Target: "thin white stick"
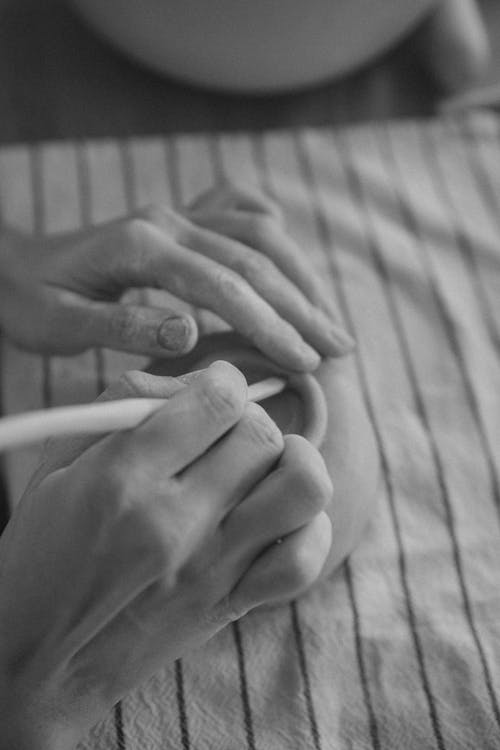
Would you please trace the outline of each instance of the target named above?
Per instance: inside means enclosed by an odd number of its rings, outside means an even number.
[[[0,452],[42,441],[50,437],[75,434],[96,434],[133,428],[146,419],[165,404],[165,399],[132,398],[105,402],[97,402],[89,404],[55,408],[47,410],[33,411],[0,419]],[[248,401],[260,401],[277,394],[285,388],[286,382],[283,378],[272,377],[248,386]]]

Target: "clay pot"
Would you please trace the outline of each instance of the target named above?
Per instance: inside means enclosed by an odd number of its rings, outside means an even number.
[[[308,384],[301,392],[300,387],[290,387],[282,393],[261,403],[285,433],[313,434],[314,443],[319,446],[334,485],[334,500],[328,511],[332,521],[333,537],[331,552],[324,570],[325,575],[335,569],[357,544],[368,520],[374,512],[379,480],[379,459],[371,423],[368,419],[351,357],[324,360],[312,378],[315,384],[310,391]],[[225,359],[240,367],[250,383],[277,373],[276,367],[250,347],[239,335],[232,333],[219,333],[202,338],[191,354],[174,360],[156,360],[147,369],[154,374],[173,376],[200,369],[216,359]]]

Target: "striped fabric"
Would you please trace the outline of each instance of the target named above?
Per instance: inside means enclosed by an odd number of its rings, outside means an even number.
[[[477,112],[459,120],[374,125],[338,131],[322,129],[279,132],[48,144],[33,148],[7,148],[0,152],[0,201],[3,220],[22,228],[43,232],[67,230],[115,217],[151,201],[183,204],[222,175],[266,187],[283,205],[290,229],[323,277],[328,278],[346,326],[357,338],[356,371],[380,452],[384,478],[376,520],[339,574],[294,603],[267,613],[251,614],[223,631],[205,647],[158,672],[151,682],[127,698],[80,744],[80,750],[236,750],[364,750],[483,749],[500,747],[500,121],[493,114]],[[3,401],[8,412],[91,399],[122,370],[142,364],[137,358],[95,350],[73,359],[37,358],[4,345]],[[6,465],[12,500],[19,495],[35,456],[32,450],[9,455]]]

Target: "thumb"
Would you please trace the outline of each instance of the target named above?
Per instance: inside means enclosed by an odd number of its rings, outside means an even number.
[[[151,398],[168,399],[187,386],[199,376],[199,371],[184,374],[179,377],[172,377],[158,376],[142,371],[127,371],[116,381],[110,384],[106,390],[96,400],[100,402],[131,398]],[[32,477],[29,483],[29,487],[37,485],[47,476],[54,471],[69,465],[91,446],[103,439],[103,434],[83,434],[56,438],[51,438],[45,442],[40,463]]]
[[[197,323],[189,313],[167,309],[117,303],[108,303],[91,301],[82,306],[82,323],[81,332],[86,346],[101,346],[109,348],[152,357],[177,357],[190,351],[196,344],[198,337]]]
[[[440,85],[450,93],[457,92],[475,82],[485,71],[489,63],[490,47],[487,31],[476,0],[439,0],[437,6],[421,30],[418,44],[423,60]]]

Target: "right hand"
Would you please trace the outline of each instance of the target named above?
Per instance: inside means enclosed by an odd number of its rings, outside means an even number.
[[[209,639],[213,634],[254,607],[295,596],[316,580],[329,553],[332,526],[324,510],[330,501],[331,483],[319,453],[299,436],[284,437],[259,405],[247,402],[247,384],[240,372],[227,363],[218,363],[190,378],[161,378],[143,373],[127,374],[106,398],[141,396],[166,398],[166,406],[133,430],[99,438],[86,436],[52,444],[0,540],[0,714],[3,718],[0,748],[67,750],[124,695],[161,667]]]

